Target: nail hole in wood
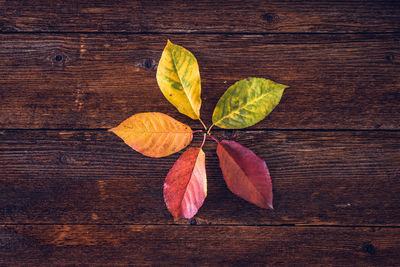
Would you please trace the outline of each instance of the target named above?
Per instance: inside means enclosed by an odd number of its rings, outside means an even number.
[[[363,252],[367,253],[371,255],[372,255],[376,254],[376,250],[374,246],[373,245],[369,243],[364,243],[366,244],[363,244],[362,248]]]
[[[59,62],[62,61],[63,57],[64,56],[58,55],[55,57],[55,61]]]
[[[395,60],[395,56],[392,54],[388,55],[387,54],[386,59],[387,61],[392,62]]]
[[[277,23],[279,20],[279,16],[275,14],[265,13],[267,14],[263,14],[261,17],[263,20],[269,23]]]
[[[153,61],[152,59],[146,59],[144,62],[144,68],[149,69],[149,70],[153,69],[154,66]]]

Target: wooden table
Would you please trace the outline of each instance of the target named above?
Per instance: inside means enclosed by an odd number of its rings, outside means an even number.
[[[306,265],[393,266],[400,263],[400,1],[192,1],[59,1],[0,1],[0,266],[80,265],[236,265],[243,266],[266,265]],[[208,139],[205,147],[208,181],[208,198],[194,219],[174,221],[163,203],[162,186],[167,172],[182,152],[160,159],[148,158],[134,151],[107,130],[137,112],[161,111],[199,130],[201,125],[178,112],[163,96],[156,83],[155,70],[167,39],[184,46],[195,54],[199,62],[202,81],[202,119],[210,126],[213,109],[222,93],[236,81],[249,76],[265,77],[291,86],[284,93],[281,103],[267,119],[245,130],[213,129],[215,137],[234,140],[250,148],[268,163],[274,187],[274,211],[260,209],[233,195],[226,187],[220,171],[213,141]],[[196,134],[193,145],[201,143],[202,134]]]

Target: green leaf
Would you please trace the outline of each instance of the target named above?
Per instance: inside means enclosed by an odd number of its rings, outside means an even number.
[[[165,47],[158,65],[156,77],[159,86],[162,92],[169,102],[173,104],[179,111],[193,119],[199,119],[200,115],[201,99],[201,85],[199,67],[196,59],[193,54],[181,46],[173,44],[168,40],[166,47]]]
[[[284,90],[288,86],[263,78],[249,78],[238,81],[228,89],[220,99],[215,107],[212,118],[214,125],[227,129],[238,129],[251,126],[257,123],[266,117],[278,105]]]

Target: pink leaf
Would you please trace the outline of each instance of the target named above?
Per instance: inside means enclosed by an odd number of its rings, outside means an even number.
[[[169,211],[176,218],[185,218],[190,219],[196,214],[199,208],[203,205],[207,192],[207,184],[205,166],[205,154],[201,148],[193,148],[193,147],[186,150],[178,159],[170,170],[166,178],[164,185],[164,200]]]
[[[273,209],[272,199],[273,201],[272,185],[269,171],[265,162],[253,152],[247,148],[234,141],[224,140],[218,143],[217,152],[220,162],[220,166],[225,180],[228,187],[233,193],[246,200],[262,208]]]

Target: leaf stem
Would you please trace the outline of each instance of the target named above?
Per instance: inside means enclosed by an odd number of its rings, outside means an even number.
[[[201,145],[200,148],[202,148],[206,140],[206,138],[207,134],[205,133],[204,132],[203,140]]]
[[[217,143],[219,143],[218,139],[217,139],[213,136],[211,134],[207,134]]]
[[[199,116],[199,120],[200,122],[203,126],[206,131],[207,131],[207,128],[203,121],[202,121],[200,117]]]
[[[203,130],[194,130],[196,131],[192,131],[192,133],[203,132]]]
[[[210,132],[212,128],[214,125],[213,123],[208,130],[207,133],[209,136],[210,134]]]

